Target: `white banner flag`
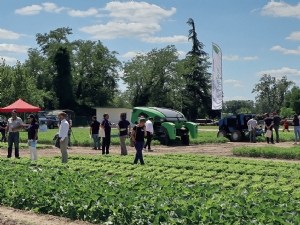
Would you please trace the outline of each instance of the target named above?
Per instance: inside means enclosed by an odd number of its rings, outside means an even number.
[[[212,55],[213,63],[212,61],[213,66],[212,73],[212,110],[220,110],[222,109],[223,99],[223,94],[222,75],[222,54],[221,50],[219,46],[213,43],[212,46]]]

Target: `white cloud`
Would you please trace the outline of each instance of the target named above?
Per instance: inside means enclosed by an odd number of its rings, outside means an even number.
[[[262,9],[261,14],[266,16],[283,17],[292,17],[300,19],[300,3],[293,5],[289,4],[284,1],[278,1],[270,0]]]
[[[276,69],[265,70],[258,72],[258,75],[261,76],[265,74],[270,74],[272,76],[276,76],[274,77],[280,78],[284,76],[300,77],[300,70],[287,67],[283,67],[279,69]]]
[[[0,56],[0,62],[4,61],[6,64],[12,65],[16,64],[17,60],[16,58],[12,57],[4,56]]]
[[[129,37],[146,36],[150,34],[153,34],[160,30],[161,28],[159,24],[151,23],[143,24],[145,23],[136,23],[116,22],[108,22],[107,24],[103,24],[88,26],[80,28],[80,31],[87,33],[92,35],[93,38],[98,39],[111,39]]]
[[[299,31],[297,32],[293,32],[287,37],[285,38],[288,40],[292,40],[296,41],[300,40],[300,32]]]
[[[224,80],[223,83],[227,85],[229,85],[236,88],[240,88],[244,87],[244,86],[241,81],[233,79],[226,79],[228,80]]]
[[[79,10],[69,10],[68,13],[70,16],[75,17],[85,17],[94,16],[98,14],[98,10],[95,8],[89,8],[89,9],[85,11]]]
[[[142,52],[134,51],[130,51],[122,55],[123,58],[128,58],[128,59],[136,57],[138,55],[143,55],[146,53]]]
[[[300,46],[297,47],[297,49],[288,49],[283,47],[279,45],[275,45],[277,46],[274,46],[269,50],[274,51],[275,51],[283,53],[285,55],[300,55]]]
[[[223,55],[223,60],[228,61],[251,61],[258,60],[258,57],[256,56],[244,56],[244,57],[237,55],[225,55],[224,57]]]
[[[48,2],[44,2],[46,3],[42,3],[42,4],[44,11],[54,13],[59,13],[66,8],[62,7],[58,7],[55,3]]]
[[[187,53],[184,51],[180,51],[179,49],[178,53],[178,57],[181,59],[185,58],[185,57]]]
[[[27,51],[30,47],[28,46],[23,45],[9,44],[0,44],[0,52],[4,52],[21,53],[26,53]]]
[[[62,7],[59,7],[54,3],[49,2],[45,2],[39,5],[36,4],[17,9],[15,11],[16,14],[23,15],[36,15],[42,12],[43,11],[53,13],[59,13],[66,8]]]
[[[42,11],[43,7],[39,5],[30,5],[32,6],[28,6],[18,9],[16,9],[15,12],[16,14],[25,15],[34,15],[38,14]]]
[[[22,35],[15,32],[4,29],[1,29],[0,27],[0,39],[5,39],[9,40],[7,39],[14,40],[19,39]]]
[[[104,9],[104,12],[107,12],[110,19],[110,21],[105,24],[98,24],[84,27],[80,28],[80,31],[90,34],[93,38],[98,39],[111,39],[129,37],[139,38],[145,41],[153,43],[156,42],[162,43],[168,41],[177,42],[182,40],[182,36],[166,37],[158,38],[152,36],[156,33],[162,29],[160,25],[163,20],[168,18],[177,12],[175,8],[168,9],[164,9],[154,4],[150,4],[146,2],[125,2],[113,1],[108,3],[107,3]],[[98,16],[99,14],[95,15]]]
[[[188,42],[188,38],[187,36],[179,35],[173,35],[175,36],[165,37],[148,37],[142,38],[143,41],[149,43],[186,43]]]

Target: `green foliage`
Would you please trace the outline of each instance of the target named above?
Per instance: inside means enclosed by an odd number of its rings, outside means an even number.
[[[285,118],[291,118],[295,113],[295,111],[291,108],[282,107],[280,110],[280,114],[283,118],[287,117]]]
[[[232,101],[228,101],[224,102],[223,107],[223,111],[221,112],[226,113],[234,114],[245,113],[252,113],[255,111],[254,108],[254,101],[248,100],[230,100]]]
[[[298,209],[300,194],[299,171],[300,165],[296,164],[255,161],[220,157],[213,157],[183,154],[184,155],[145,156],[146,166],[132,166],[132,157],[111,156],[71,157],[68,165],[62,165],[59,158],[50,159],[44,158],[33,164],[26,159],[16,160],[0,159],[0,177],[1,181],[0,192],[0,201],[1,205],[43,213],[104,224],[252,224],[299,224],[300,213]]]
[[[280,79],[276,79],[276,77],[272,77],[271,75],[264,74],[260,79],[259,83],[255,85],[254,89],[253,89],[252,93],[257,93],[256,100],[256,105],[257,111],[258,113],[275,112],[273,111],[279,112],[282,106],[283,107],[286,95],[289,89],[293,84],[293,82],[292,81],[288,81],[286,76],[285,76]]]
[[[274,146],[270,147],[242,147],[234,148],[233,150],[233,154],[238,156],[255,157],[272,158],[291,159],[300,159],[300,151],[299,147],[282,148]]]
[[[294,111],[299,115],[300,113],[300,88],[296,86],[295,86],[289,91],[288,92],[285,97],[285,105],[287,108],[291,108]]]
[[[208,54],[203,50],[204,44],[198,40],[197,34],[195,26],[193,19],[189,19],[187,23],[191,28],[189,31],[189,38],[192,42],[192,50],[188,53],[186,58],[184,61],[185,68],[186,70],[184,74],[185,84],[183,102],[183,112],[190,120],[194,120],[202,116],[202,117],[207,115],[211,107],[211,92],[210,94],[211,86],[211,75],[208,71],[210,64],[208,60]]]

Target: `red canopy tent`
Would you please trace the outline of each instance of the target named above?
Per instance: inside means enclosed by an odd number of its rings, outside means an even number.
[[[21,99],[18,99],[18,100],[10,105],[3,108],[0,108],[0,112],[5,113],[12,112],[10,111],[15,110],[19,113],[23,113],[38,112],[42,110],[39,107],[33,106],[26,102]]]

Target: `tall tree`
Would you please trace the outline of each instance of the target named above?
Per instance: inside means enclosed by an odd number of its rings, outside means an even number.
[[[254,113],[254,101],[248,100],[230,100],[232,101],[228,101],[224,102],[223,107],[223,112],[226,113],[238,114],[239,113]]]
[[[189,31],[189,35],[188,39],[192,42],[192,50],[188,52],[187,56],[185,60],[186,70],[185,76],[186,83],[186,87],[184,93],[184,102],[183,110],[190,120],[195,120],[197,117],[206,115],[211,107],[211,96],[210,92],[211,88],[211,75],[208,71],[210,64],[208,60],[208,54],[203,50],[204,44],[198,40],[198,36],[196,30],[194,20],[190,18],[187,23],[191,28]]]
[[[300,113],[300,88],[297,86],[295,86],[286,94],[284,103],[285,107],[290,108],[294,111],[299,115]]]
[[[282,107],[283,107],[284,103],[285,97],[289,89],[293,84],[293,82],[292,81],[288,81],[286,76],[284,76],[280,79],[276,79],[276,77],[272,77],[271,75],[265,74],[260,78],[260,79],[258,84],[256,84],[252,92],[253,93],[257,93],[256,100],[256,110],[260,113],[272,112],[274,111],[279,112]]]

